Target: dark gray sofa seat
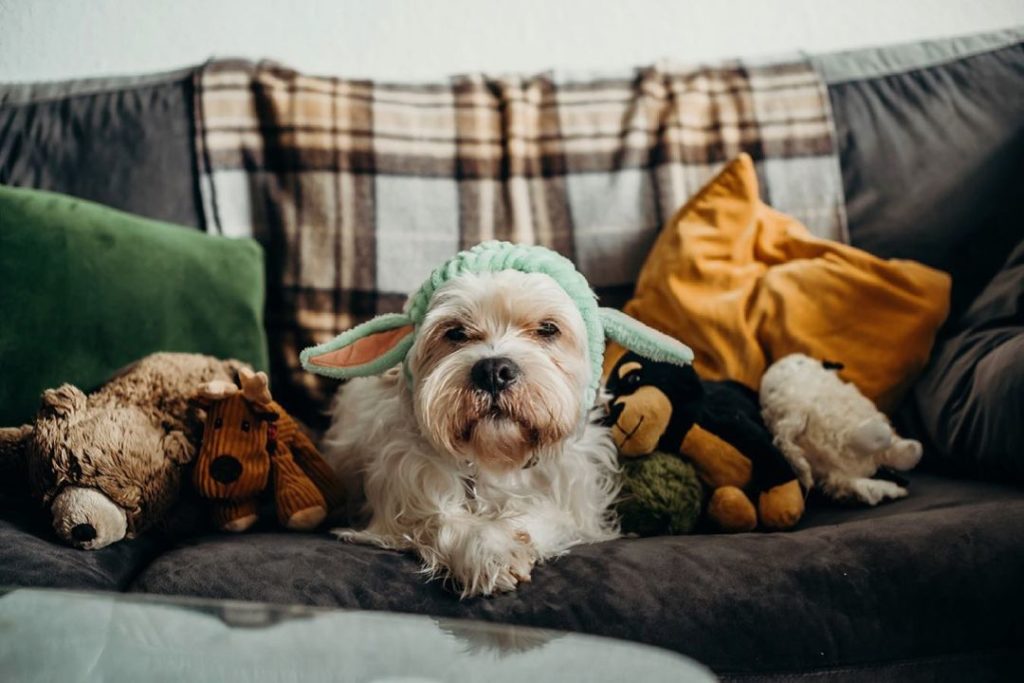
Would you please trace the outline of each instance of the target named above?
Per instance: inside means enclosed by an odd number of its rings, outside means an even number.
[[[532,581],[511,594],[461,601],[438,582],[424,585],[415,559],[408,555],[344,543],[322,535],[278,534],[207,536],[169,550],[150,563],[130,585],[133,591],[373,609],[463,617],[579,631],[645,642],[688,654],[721,673],[786,673],[839,667],[868,668],[914,658],[985,657],[1018,648],[1024,637],[1024,583],[1024,493],[1012,487],[915,474],[909,499],[866,510],[814,504],[797,531],[779,534],[705,535],[622,540],[574,549],[569,555],[536,569]]]
[[[0,499],[0,587],[28,586],[115,591],[127,590],[132,581],[167,545],[161,538],[152,535],[116,544],[96,553],[81,552],[61,544],[49,527],[46,519],[22,502]]]

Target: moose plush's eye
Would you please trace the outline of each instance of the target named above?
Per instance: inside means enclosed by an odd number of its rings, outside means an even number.
[[[444,337],[447,341],[454,343],[458,343],[466,341],[468,338],[468,334],[463,326],[455,326],[450,328],[445,332]]]
[[[628,388],[633,389],[639,386],[642,380],[641,373],[638,371],[633,371],[626,375],[622,380],[623,385]]]
[[[549,321],[540,322],[536,330],[537,335],[544,338],[552,338],[556,337],[560,334],[560,330],[557,325]]]
[[[223,425],[223,420],[221,417],[217,417],[214,422],[214,428],[216,429],[220,429]]]
[[[241,428],[243,432],[249,432],[251,427],[250,422],[247,420],[243,420],[241,423]]]

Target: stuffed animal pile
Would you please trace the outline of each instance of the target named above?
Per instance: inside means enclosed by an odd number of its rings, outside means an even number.
[[[130,366],[89,396],[70,383],[45,391],[34,423],[0,430],[0,455],[18,483],[27,479],[30,495],[49,513],[56,535],[68,544],[83,549],[98,549],[125,538],[133,538],[163,521],[179,498],[183,467],[194,458],[202,428],[188,402],[197,385],[213,381],[229,381],[245,364],[194,354],[160,353],[151,355]]]
[[[297,531],[314,528],[343,501],[341,486],[297,423],[271,397],[266,376],[239,362],[193,354],[159,353],[145,357],[90,395],[69,384],[45,391],[34,423],[0,430],[0,469],[7,483],[27,480],[31,495],[46,509],[59,538],[81,549],[97,549],[136,536],[165,520],[179,498],[186,468],[199,452],[191,477],[196,492],[210,503],[217,528],[242,532],[258,520],[261,499],[272,502],[280,525]],[[624,476],[624,496],[618,507],[624,532],[645,535],[690,533],[702,523],[725,532],[792,528],[804,512],[804,490],[815,486],[832,498],[873,504],[908,494],[897,482],[875,477],[879,470],[912,470],[923,452],[919,442],[898,437],[886,417],[852,385],[840,380],[833,366],[796,353],[773,364],[763,377],[759,395],[734,381],[702,381],[691,365],[657,362],[628,351],[612,365],[604,386],[610,397],[607,421],[619,450]]]
[[[789,463],[772,442],[772,436],[762,423],[756,393],[735,382],[702,381],[692,366],[661,363],[627,352],[612,366],[604,387],[610,395],[608,422],[623,462],[661,452],[659,456],[643,467],[624,465],[628,519],[623,519],[624,528],[661,529],[662,533],[684,533],[694,527],[700,512],[699,496],[687,481],[693,471],[710,492],[706,508],[707,518],[717,530],[729,532],[791,528],[801,519],[804,509],[804,494]],[[659,490],[674,492],[672,496],[661,495],[649,482],[652,478],[650,467],[668,479]],[[691,465],[693,469],[666,466],[664,458],[669,455]],[[688,515],[692,518],[689,524],[679,522]]]
[[[129,366],[89,396],[70,383],[45,391],[34,423],[0,430],[0,474],[11,491],[24,490],[47,512],[58,537],[75,548],[95,550],[137,536],[154,527],[168,525],[177,510],[176,504],[188,496],[189,472],[197,452],[201,455],[192,477],[199,493],[212,501],[214,519],[221,528],[239,532],[253,523],[256,496],[271,488],[281,524],[290,529],[312,529],[341,502],[341,486],[293,419],[270,396],[265,375],[238,361],[183,353],[156,353]],[[244,389],[239,391],[234,378],[241,377]],[[194,517],[191,510],[177,519]]]

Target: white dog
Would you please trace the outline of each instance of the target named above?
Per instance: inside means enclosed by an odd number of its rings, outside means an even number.
[[[513,590],[519,582],[530,581],[532,566],[579,544],[616,538],[619,528],[610,507],[618,492],[616,450],[607,429],[590,420],[596,398],[605,336],[682,364],[693,358],[688,348],[615,311],[598,308],[591,288],[568,260],[547,249],[491,242],[460,254],[439,269],[409,301],[405,313],[381,316],[341,335],[332,342],[302,352],[303,367],[332,377],[357,377],[340,390],[333,406],[333,423],[323,442],[323,453],[363,506],[365,529],[337,531],[345,539],[418,552],[429,575],[455,579],[465,596]]]
[[[894,482],[870,478],[882,467],[905,471],[917,466],[922,454],[922,446],[918,441],[899,437],[884,414],[853,385],[844,382],[821,362],[802,354],[791,354],[772,364],[762,378],[760,392],[762,415],[778,447],[787,458],[805,488],[816,485],[827,495],[835,499],[855,500],[874,505],[885,499],[902,498],[908,491]]]
[[[431,574],[454,577],[466,596],[512,590],[519,581],[529,581],[533,563],[558,555],[575,544],[613,539],[618,533],[608,509],[616,494],[616,450],[606,428],[580,421],[581,400],[592,379],[582,315],[567,295],[549,276],[508,270],[499,273],[465,274],[438,289],[408,357],[414,388],[397,368],[380,377],[357,378],[341,389],[333,407],[334,422],[325,439],[322,453],[353,490],[361,482],[370,519],[364,532],[341,531],[344,538],[418,552]]]

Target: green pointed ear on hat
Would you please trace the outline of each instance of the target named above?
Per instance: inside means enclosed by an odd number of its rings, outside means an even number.
[[[605,336],[625,348],[649,360],[680,365],[690,364],[695,356],[689,347],[675,339],[656,330],[618,310],[602,307],[598,309]]]
[[[329,342],[303,350],[300,355],[300,362],[305,370],[336,379],[343,379],[380,374],[403,361],[414,341],[414,325],[408,316],[401,314],[385,314],[372,319],[341,334]]]
[[[330,342],[304,350],[300,356],[301,365],[308,371],[338,379],[380,374],[403,361],[413,344],[417,328],[422,322],[434,293],[443,284],[462,274],[515,270],[546,275],[556,281],[577,306],[584,321],[588,338],[588,352],[593,369],[592,383],[583,402],[588,409],[598,392],[606,337],[646,358],[666,363],[685,364],[692,362],[693,352],[683,344],[616,310],[598,307],[594,292],[587,281],[570,260],[543,246],[488,241],[460,253],[436,269],[418,291],[409,299],[405,313],[382,315],[343,333]]]
[[[403,361],[414,341],[414,325],[406,315],[386,314],[354,327],[327,343],[305,349],[300,356],[301,365],[308,371],[338,379],[380,374]],[[597,311],[605,336],[623,347],[652,360],[682,365],[692,362],[693,354],[689,347],[617,310],[601,307]]]

